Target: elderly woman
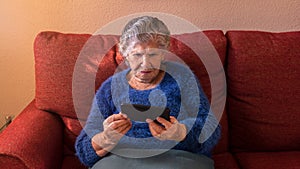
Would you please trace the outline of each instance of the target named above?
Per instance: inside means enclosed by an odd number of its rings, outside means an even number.
[[[213,168],[213,161],[209,158],[212,149],[216,144],[220,137],[220,128],[214,116],[209,110],[209,104],[207,99],[200,86],[199,82],[187,66],[178,63],[165,61],[164,57],[168,50],[170,33],[166,25],[160,20],[156,18],[148,16],[143,16],[131,20],[125,27],[120,38],[119,46],[119,50],[129,68],[115,74],[104,82],[96,93],[87,122],[76,141],[76,149],[77,155],[83,164],[90,167],[107,169],[114,168],[141,168],[145,169],[156,168]],[[152,106],[167,107],[170,111],[170,121],[158,116],[155,122],[152,118],[141,121],[132,120],[125,114],[131,112],[121,112],[121,104],[125,103]],[[205,122],[212,126],[213,130],[209,131],[202,131]]]

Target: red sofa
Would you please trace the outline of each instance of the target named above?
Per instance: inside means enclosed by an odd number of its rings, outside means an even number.
[[[226,104],[220,122],[222,126],[222,138],[214,150],[213,155],[216,169],[300,169],[300,50],[300,32],[275,33],[255,31],[229,31],[225,34],[218,30],[207,31],[176,35],[171,41],[171,52],[177,55],[193,70],[200,80],[204,90],[210,99],[214,96],[216,104],[222,104],[222,97],[226,97]],[[34,43],[36,90],[35,98],[13,121],[0,135],[0,168],[29,169],[84,169],[74,154],[74,142],[84,124],[94,92],[105,79],[113,74],[122,60],[115,45],[119,37],[112,35],[66,34],[55,32],[42,32],[36,38]],[[208,58],[217,53],[224,68],[208,72],[198,56],[198,52],[202,53],[201,59]],[[197,43],[203,32],[214,47],[213,49],[206,45]],[[220,80],[215,83],[216,90],[211,90],[211,82],[208,73]],[[185,42],[195,44],[193,49],[181,41],[175,39],[180,38]],[[86,65],[79,65],[80,56],[84,56]],[[81,79],[94,79],[88,82]],[[89,43],[89,49],[83,48]],[[103,60],[96,60],[103,55]],[[74,74],[75,70],[83,71]],[[214,67],[214,62],[209,64]]]

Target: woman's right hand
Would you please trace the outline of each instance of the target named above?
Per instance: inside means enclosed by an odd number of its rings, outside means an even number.
[[[104,119],[103,126],[104,130],[103,132],[107,135],[107,139],[114,143],[117,143],[121,138],[124,135],[129,131],[132,125],[131,121],[130,120],[127,116],[128,115],[120,113],[118,114],[114,114],[110,116],[105,120]]]
[[[92,145],[96,152],[99,156],[103,156],[109,152],[110,150],[114,148],[119,141],[130,129],[132,125],[132,124],[129,118],[124,114],[120,113],[118,114],[114,114],[108,117],[103,123],[103,128],[104,128],[103,132],[96,134],[92,139]]]

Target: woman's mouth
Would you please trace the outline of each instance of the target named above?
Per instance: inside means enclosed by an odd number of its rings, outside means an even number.
[[[145,74],[153,72],[149,70],[142,70],[144,71],[140,71],[140,72]]]

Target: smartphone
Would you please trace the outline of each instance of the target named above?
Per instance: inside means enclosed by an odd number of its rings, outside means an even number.
[[[154,106],[150,106],[138,104],[131,104],[123,103],[125,104],[121,104],[121,112],[127,115],[131,120],[136,121],[145,122],[147,118],[148,119],[151,119],[155,121],[156,123],[160,124],[156,119],[157,117],[161,117],[167,120],[168,121],[170,121],[170,112],[169,108],[163,107]]]

